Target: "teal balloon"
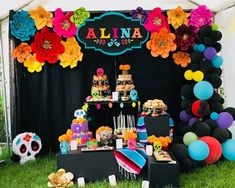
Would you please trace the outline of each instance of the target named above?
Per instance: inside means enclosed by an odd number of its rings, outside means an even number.
[[[219,118],[219,114],[217,112],[213,112],[210,114],[210,118],[213,120],[217,120]]]
[[[206,48],[207,47],[203,44],[199,44],[197,47],[197,50],[200,52],[204,52]]]
[[[183,140],[184,144],[188,146],[189,145],[194,141],[195,141],[199,138],[198,137],[195,133],[191,132],[186,133],[183,137]]]
[[[196,83],[193,89],[194,94],[198,99],[205,100],[209,99],[213,94],[214,90],[213,91],[213,86],[207,81],[201,81],[197,83]]]
[[[203,141],[199,140],[197,140],[193,142],[189,145],[188,149],[188,153],[191,158],[197,161],[201,161],[206,159],[208,157],[209,153],[209,148],[207,144]]]
[[[193,47],[194,51],[197,51],[198,49],[198,44],[195,44]]]
[[[212,63],[215,68],[218,68],[222,66],[223,62],[223,58],[220,56],[216,56],[212,59]]]
[[[222,153],[223,155],[226,159],[231,161],[235,161],[235,140],[233,139],[229,139],[223,143],[222,146]]]

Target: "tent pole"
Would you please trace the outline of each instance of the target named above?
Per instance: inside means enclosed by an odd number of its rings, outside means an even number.
[[[8,108],[6,98],[7,100],[6,91],[6,82],[7,82],[5,77],[5,73],[4,64],[5,64],[4,59],[3,47],[2,32],[2,23],[0,23],[0,36],[1,46],[1,50],[0,54],[1,52],[2,66],[2,82],[3,98],[4,114],[5,125],[5,129],[7,142],[8,151],[8,155],[10,158],[10,136],[9,132],[8,115]]]

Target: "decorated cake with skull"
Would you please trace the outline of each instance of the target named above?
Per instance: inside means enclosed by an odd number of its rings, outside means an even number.
[[[102,68],[98,68],[96,72],[98,74],[94,75],[93,76],[93,81],[91,91],[92,99],[93,101],[98,100],[106,100],[110,99],[111,92],[109,82],[107,77],[108,76],[104,74],[104,70]]]
[[[92,132],[89,131],[88,127],[88,123],[85,117],[86,115],[85,111],[81,109],[74,111],[74,116],[76,117],[72,122],[71,127],[72,133],[73,131],[72,138],[73,140],[77,140],[79,145],[85,145],[87,141],[89,141],[92,137]]]
[[[132,68],[128,64],[124,65],[121,64],[119,67],[119,68],[122,72],[122,74],[118,75],[118,77],[116,83],[116,91],[118,91],[121,97],[121,100],[126,101],[130,99],[130,92],[132,89],[133,91],[135,87],[133,83],[132,75],[127,72]],[[134,95],[135,95],[135,93],[131,93]]]
[[[40,151],[42,147],[41,140],[35,133],[27,132],[26,132],[18,135],[17,135],[13,141],[13,150],[14,154],[19,156],[20,158],[20,163],[22,164],[30,160],[35,160],[35,155]]]

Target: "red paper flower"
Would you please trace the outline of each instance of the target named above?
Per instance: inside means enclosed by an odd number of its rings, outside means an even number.
[[[183,25],[179,27],[175,32],[176,38],[175,43],[177,44],[177,48],[178,46],[182,51],[186,51],[195,44],[195,40],[197,36],[196,32],[195,34],[194,32],[195,28],[192,26],[188,26],[188,27],[185,25]]]
[[[146,30],[153,32],[159,32],[161,29],[166,28],[170,33],[169,24],[168,26],[168,21],[167,17],[163,15],[160,8],[158,7],[154,9],[153,10],[149,15],[148,17],[148,21],[145,25],[144,23],[144,28],[145,26]]]
[[[36,53],[36,59],[40,62],[48,61],[48,62],[52,64],[55,63],[58,59],[58,55],[63,53],[65,50],[64,46],[61,43],[61,37],[56,34],[52,32],[47,28],[46,27],[42,29],[41,32],[37,32],[34,38],[34,42],[31,44],[32,52]]]

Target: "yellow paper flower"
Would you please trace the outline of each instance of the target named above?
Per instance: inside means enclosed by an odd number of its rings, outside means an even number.
[[[44,63],[39,63],[41,62],[37,61],[36,56],[36,54],[34,54],[32,55],[25,60],[23,64],[25,65],[23,66],[27,67],[27,70],[31,73],[36,72],[34,71],[39,72],[41,71],[43,66],[44,66]]]
[[[178,6],[178,7],[169,11],[167,11],[168,18],[168,22],[176,29],[183,24],[187,25],[187,19],[189,15],[189,13],[184,12],[182,8],[183,7]]]
[[[33,18],[37,29],[39,30],[46,26],[51,27],[52,27],[52,20],[53,14],[45,10],[43,7],[40,6],[38,7],[34,10],[29,11],[29,16]]]
[[[60,64],[63,68],[70,66],[70,68],[73,68],[77,66],[78,61],[82,61],[83,55],[82,51],[81,53],[81,48],[77,42],[75,38],[75,37],[71,38],[67,38],[66,42],[62,41],[61,43],[64,45],[65,49],[64,53],[58,56],[59,60],[61,61]]]

